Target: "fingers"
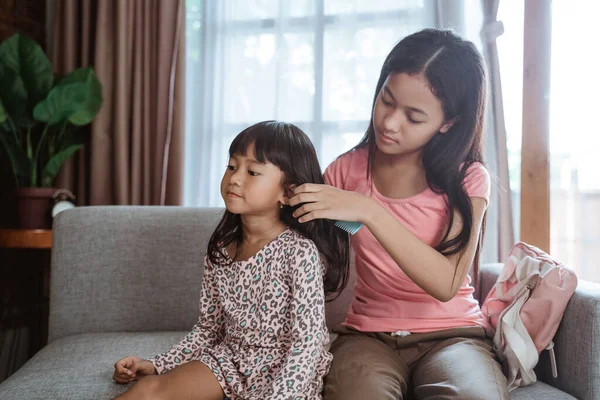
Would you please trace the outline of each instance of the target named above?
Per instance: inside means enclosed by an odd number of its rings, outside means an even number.
[[[316,193],[300,193],[289,199],[289,206],[294,207],[298,205],[298,204],[315,202],[320,200],[321,198],[319,194],[315,192]]]
[[[325,209],[325,207],[320,203],[307,203],[302,206],[296,210],[295,210],[293,214],[292,213],[293,217],[298,218],[303,216],[308,213],[316,211]]]
[[[129,383],[135,379],[129,376],[118,374],[115,373],[113,376],[113,380],[117,383],[121,384],[125,384]]]
[[[321,185],[317,184],[307,183],[294,188],[293,189],[294,194],[299,195],[297,194],[304,193],[312,193],[319,192],[324,185]]]
[[[317,210],[304,215],[300,218],[297,220],[301,223],[304,223],[309,222],[316,219],[321,219],[326,218],[325,213],[324,215],[325,210]]]
[[[124,374],[126,374],[128,370],[128,369],[125,365],[125,359],[119,361],[114,365],[115,371],[115,373]]]
[[[149,361],[147,360],[139,359],[130,367],[131,371],[135,374],[132,376],[139,375],[149,375],[154,373],[155,368],[153,364]]]
[[[136,364],[137,357],[133,356],[128,356],[118,361],[114,366],[115,370],[113,378],[117,383],[128,383],[136,378],[136,373],[137,369]]]
[[[134,365],[134,361],[131,357],[127,357],[121,360],[120,360],[114,365],[116,372],[126,374],[129,372],[133,372],[129,369]]]
[[[131,375],[130,375],[126,373],[115,371],[113,375],[113,378],[117,383],[124,384],[128,383],[135,379],[136,375],[135,374]]]

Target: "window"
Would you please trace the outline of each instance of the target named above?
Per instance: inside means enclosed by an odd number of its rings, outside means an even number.
[[[219,183],[227,161],[228,146],[236,135],[247,126],[261,120],[276,119],[294,123],[312,137],[323,169],[337,156],[357,144],[368,126],[376,83],[384,59],[395,43],[407,35],[423,28],[435,26],[434,2],[430,0],[293,0],[233,0],[213,1],[187,0],[186,23],[187,70],[186,167],[185,204],[197,206],[221,206]]]
[[[596,42],[595,16],[600,12],[600,4],[593,2],[572,3],[565,0],[554,0],[552,4],[552,27],[550,101],[550,160],[551,254],[576,271],[581,278],[600,282],[600,269],[597,264],[600,259],[600,166],[596,152],[600,145],[600,129],[595,121],[598,107],[597,95],[600,91],[600,79],[595,52]],[[514,209],[518,211],[520,198],[520,156],[522,97],[523,2],[500,2],[499,19],[505,23],[505,33],[498,41],[504,95],[511,179]]]

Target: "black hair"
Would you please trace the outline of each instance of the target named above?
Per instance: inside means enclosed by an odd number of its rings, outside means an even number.
[[[449,211],[449,225],[436,249],[446,256],[463,252],[469,242],[473,224],[472,205],[463,185],[467,170],[474,163],[478,162],[484,164],[483,149],[483,131],[485,116],[487,84],[487,77],[485,65],[481,55],[472,42],[465,40],[450,30],[426,29],[403,38],[391,51],[382,66],[373,101],[373,110],[378,96],[388,76],[399,73],[404,73],[414,76],[422,74],[427,80],[432,92],[442,103],[445,121],[456,120],[445,134],[436,134],[423,148],[423,161],[428,185],[435,193],[447,195]],[[366,177],[370,179],[376,146],[373,116],[371,122],[362,140],[354,149],[367,148],[369,152],[369,164]],[[479,259],[485,229],[485,215],[481,235],[478,241],[474,264],[474,279],[478,279]],[[454,221],[454,210],[461,214],[463,226],[457,236],[449,238],[450,230]]]
[[[293,185],[299,186],[306,183],[325,184],[314,146],[307,135],[293,124],[273,121],[264,121],[251,126],[236,136],[229,149],[229,155],[245,155],[249,146],[253,144],[257,161],[263,163],[268,162],[278,167],[285,175],[284,190],[288,190]],[[347,233],[336,227],[331,220],[319,219],[300,224],[292,215],[295,209],[299,208],[301,204],[293,208],[285,205],[280,211],[280,218],[288,226],[314,242],[326,266],[326,273],[324,279],[325,294],[338,293],[347,285],[349,266],[349,237]],[[212,263],[223,263],[225,256],[221,249],[232,243],[241,244],[242,240],[241,216],[225,210],[223,216],[209,241],[208,256]]]

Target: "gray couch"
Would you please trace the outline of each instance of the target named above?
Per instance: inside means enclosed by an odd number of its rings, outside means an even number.
[[[107,399],[126,389],[111,380],[114,362],[125,355],[134,354],[145,358],[167,349],[187,332],[197,319],[197,303],[203,268],[202,262],[208,239],[219,217],[220,210],[171,207],[93,207],[76,209],[62,213],[55,222],[52,260],[49,344],[0,386],[0,399]],[[511,399],[593,399],[600,399],[600,285],[582,282],[571,302],[555,340],[559,378],[554,380],[549,373],[549,362],[544,356],[538,367],[538,375],[543,382],[511,392]],[[342,320],[351,298],[352,282],[341,297],[327,307],[328,322],[331,327]],[[489,290],[496,278],[500,265],[486,265],[482,271],[478,293],[479,298]]]

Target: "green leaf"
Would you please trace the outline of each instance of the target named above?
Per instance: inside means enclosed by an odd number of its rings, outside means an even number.
[[[15,34],[0,45],[0,58],[1,62],[6,69],[15,72],[21,82],[27,93],[27,98],[30,110],[37,103],[45,98],[51,88],[54,77],[51,64],[48,58],[38,43],[25,36],[19,34]]]
[[[52,125],[60,122],[68,118],[77,112],[81,105],[86,99],[86,85],[83,83],[66,83],[55,87],[51,90],[46,99],[39,103],[34,109],[33,115],[36,120]]]
[[[74,83],[84,83],[86,87],[85,100],[79,104],[76,112],[69,116],[69,122],[76,126],[86,125],[92,122],[98,113],[102,104],[102,88],[100,83],[92,68],[81,68],[75,70],[70,74],[64,77],[59,81],[59,85]]]
[[[34,118],[39,121],[45,122],[51,125],[55,124],[63,120],[67,120],[76,126],[87,125],[93,120],[99,111],[102,103],[102,93],[101,86],[96,76],[91,68],[82,68],[74,71],[70,74],[60,79],[45,100],[38,104],[34,110]]]
[[[13,123],[17,126],[21,126],[21,121],[27,119],[27,112],[28,96],[23,82],[17,72],[8,68],[3,63],[4,60],[0,59],[0,97],[5,107],[7,113],[11,116]]]
[[[90,134],[90,130],[85,130],[81,131],[76,128],[66,132],[60,144],[57,153],[51,156],[47,164],[44,166],[42,179],[44,186],[50,187],[65,161],[74,154],[88,141]]]
[[[44,186],[51,185],[61,168],[65,161],[69,158],[80,149],[84,145],[80,144],[75,144],[70,146],[54,155],[48,162],[44,168],[43,173],[43,180]]]
[[[8,156],[12,169],[14,175],[18,182],[25,180],[29,176],[31,169],[31,162],[27,157],[24,151],[7,132],[0,132],[0,143],[4,149],[5,152]]]
[[[3,106],[1,99],[0,100],[0,124],[4,123],[8,118],[8,115],[6,111]]]

